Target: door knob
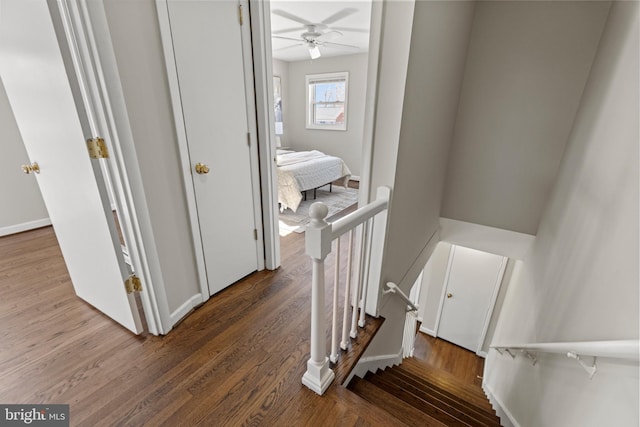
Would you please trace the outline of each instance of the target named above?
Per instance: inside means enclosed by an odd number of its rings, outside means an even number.
[[[453,294],[451,293],[447,293],[447,298],[452,298]]]
[[[40,169],[38,163],[34,162],[33,164],[29,165],[22,165],[21,168],[24,173],[27,174],[35,173],[38,174],[40,173]]]
[[[195,166],[195,169],[196,173],[201,174],[205,174],[209,173],[210,169],[209,168],[206,164],[201,163],[197,163]]]

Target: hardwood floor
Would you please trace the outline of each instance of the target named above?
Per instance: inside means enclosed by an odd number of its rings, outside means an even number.
[[[418,331],[414,347],[414,357],[419,365],[447,372],[460,381],[471,386],[481,389],[484,364],[484,359],[472,352],[456,345],[441,339],[430,336]]]
[[[398,425],[398,421],[386,412],[340,386],[332,386],[322,398],[300,384],[309,357],[310,263],[304,252],[304,234],[293,234],[281,239],[283,267],[274,272],[266,271],[255,273],[215,296],[188,317],[165,337],[133,335],[75,296],[52,227],[0,238],[0,403],[69,403],[72,426],[155,425],[181,426],[242,425],[308,425],[377,426]],[[439,347],[431,344],[429,348],[416,346],[416,355],[422,350],[431,363],[450,368],[436,356]],[[333,262],[330,256],[327,261],[330,270]],[[327,306],[332,301],[328,289]]]
[[[187,318],[165,337],[134,336],[75,296],[51,227],[0,238],[0,403],[69,403],[71,410],[71,425],[89,426],[134,425],[316,425],[320,423],[347,425],[388,425],[389,415],[341,387],[333,387],[322,398],[306,388],[300,383],[309,357],[310,263],[304,253],[304,235],[293,234],[282,240],[283,267],[274,272],[266,271],[256,273],[215,296]]]

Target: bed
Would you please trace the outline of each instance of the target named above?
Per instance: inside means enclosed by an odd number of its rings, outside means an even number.
[[[313,190],[339,180],[342,186],[347,186],[351,173],[344,161],[340,158],[328,155],[316,150],[296,152],[296,151],[277,149],[278,200],[281,210],[288,208],[295,212],[303,198],[303,192]]]

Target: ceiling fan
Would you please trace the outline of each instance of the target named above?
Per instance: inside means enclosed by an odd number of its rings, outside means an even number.
[[[314,59],[321,57],[320,46],[327,47],[359,49],[357,46],[330,41],[342,36],[344,31],[359,32],[368,32],[368,30],[355,28],[328,26],[357,12],[357,9],[351,8],[344,8],[318,23],[313,23],[293,14],[280,9],[274,9],[271,13],[301,24],[302,27],[289,28],[273,32],[272,38],[294,41],[298,42],[296,44],[284,47],[276,50],[281,50],[288,49],[300,46],[305,46],[308,50],[311,58]],[[303,31],[298,38],[288,37],[277,35],[294,32],[295,31]]]

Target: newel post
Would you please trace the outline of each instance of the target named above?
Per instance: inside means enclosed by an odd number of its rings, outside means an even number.
[[[331,226],[325,220],[329,210],[326,205],[320,202],[313,203],[308,211],[312,221],[306,226],[305,237],[306,252],[311,258],[313,263],[312,278],[311,325],[310,358],[307,364],[307,370],[302,378],[302,383],[306,386],[321,396],[333,380],[335,376],[334,372],[329,368],[329,361],[326,350],[325,293],[324,260],[331,251]]]

